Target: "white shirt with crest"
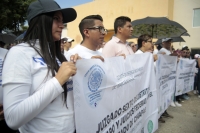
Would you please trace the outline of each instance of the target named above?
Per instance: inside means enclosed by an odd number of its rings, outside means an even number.
[[[47,66],[45,62],[37,52],[31,47],[27,43],[23,43],[18,45],[11,48],[7,55],[4,65],[2,78],[3,90],[4,109],[5,117],[7,123],[11,128],[15,129],[19,129],[21,133],[73,133],[75,129],[74,118],[73,95],[72,87],[68,90],[67,99],[67,107],[63,100],[63,94],[64,90],[56,78],[52,76],[51,71],[47,76]],[[36,46],[39,48],[38,40]],[[71,83],[70,81],[67,83]]]

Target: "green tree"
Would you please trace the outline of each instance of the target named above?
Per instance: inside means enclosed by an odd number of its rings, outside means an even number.
[[[36,0],[0,0],[0,14],[1,12],[0,19],[0,32],[2,32],[2,30],[7,29],[14,31],[14,34],[18,35],[19,33],[20,35],[20,25],[24,25],[26,18],[27,9],[30,3]]]

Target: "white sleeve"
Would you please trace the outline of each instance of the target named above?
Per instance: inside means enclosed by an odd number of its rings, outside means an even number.
[[[30,95],[30,91],[32,86],[31,80],[32,78],[30,60],[23,52],[19,51],[19,49],[11,49],[11,50],[8,54],[4,63],[3,69],[3,73],[2,77],[3,81],[3,97],[4,115],[8,126],[14,129],[17,129],[34,118],[36,116],[49,104],[59,95],[63,92],[63,90],[56,78],[53,78],[45,82],[43,86],[36,92],[34,94]]]
[[[73,51],[72,53],[70,49],[69,52],[68,50],[65,54],[64,52],[64,55],[68,62],[69,60],[70,62],[70,58],[72,54],[73,56]]]

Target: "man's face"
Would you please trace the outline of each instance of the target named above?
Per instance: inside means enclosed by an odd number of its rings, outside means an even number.
[[[68,49],[69,50],[71,48],[72,42],[67,42],[65,43],[64,44],[64,48]]]
[[[127,21],[125,25],[122,27],[121,26],[121,31],[122,35],[126,37],[126,39],[128,39],[132,36],[133,30],[133,28],[130,22]]]
[[[191,57],[190,56],[190,52],[189,49],[186,53],[187,58]]]
[[[181,52],[181,56],[184,57],[186,57],[186,52],[188,51],[184,50]]]
[[[131,47],[134,53],[137,51],[137,44],[133,43],[132,42]]]
[[[152,51],[152,44],[153,46],[152,38],[151,38],[146,41],[144,41],[144,45],[143,45],[145,49],[145,51]]]
[[[169,41],[163,42],[163,47],[169,50],[171,46],[171,40],[167,40]]]
[[[105,35],[107,33],[101,31],[104,31],[104,26],[102,22],[103,21],[98,20],[94,20],[94,26],[93,27],[98,27],[96,29],[92,29],[88,30],[89,34],[89,39],[93,44],[93,46],[94,44],[97,48],[98,46],[103,44]],[[92,27],[88,27],[91,28],[92,28]]]

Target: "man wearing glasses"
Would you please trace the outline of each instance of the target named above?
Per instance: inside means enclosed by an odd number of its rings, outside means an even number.
[[[123,55],[123,56],[127,55],[134,54],[131,48],[126,40],[130,38],[132,36],[133,28],[131,24],[131,19],[128,17],[122,16],[117,18],[116,17],[114,24],[114,30],[116,35],[114,36],[113,36],[111,40],[107,42],[104,48],[102,53],[104,57],[111,57]]]
[[[153,53],[152,47],[153,43],[152,40],[152,36],[151,36],[147,34],[143,34],[145,35],[141,35],[138,39],[138,49],[136,53],[134,54],[139,54],[147,52],[149,52]]]
[[[66,55],[65,53],[65,56],[69,62],[70,60],[70,56],[76,54],[77,54],[82,58],[89,59],[94,58],[98,58],[102,60],[103,62],[103,57],[102,59],[101,54],[97,49],[104,41],[104,37],[107,33],[107,30],[104,28],[103,21],[102,17],[99,15],[91,15],[82,19],[79,25],[79,29],[81,34],[83,38],[83,40],[81,44],[68,51]]]
[[[137,51],[138,47],[138,45],[133,42],[129,42],[128,44],[132,49],[134,53]]]

